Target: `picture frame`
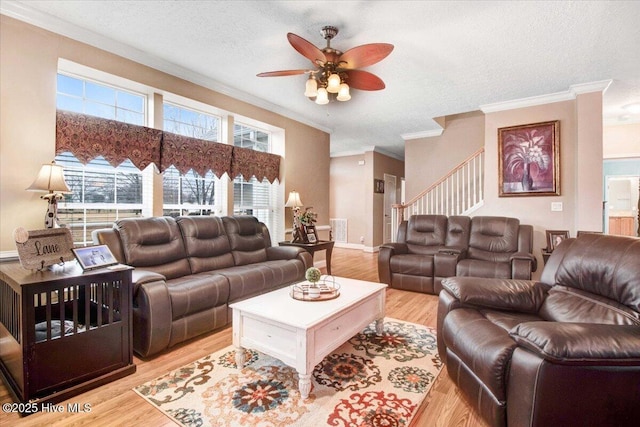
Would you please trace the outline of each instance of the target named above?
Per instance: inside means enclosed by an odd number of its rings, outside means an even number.
[[[107,267],[118,264],[118,262],[113,255],[107,245],[96,245],[94,246],[80,247],[72,249],[73,253],[83,270],[90,270]]]
[[[499,188],[499,197],[528,196],[560,196],[560,156],[559,152],[560,134],[560,120],[499,128],[498,131]]]
[[[313,224],[308,226],[304,226],[304,234],[308,243],[316,243],[318,242],[318,238],[316,228]]]
[[[576,236],[576,237],[580,237],[581,235],[590,234],[603,234],[603,232],[597,231],[590,231],[578,230]]]
[[[563,240],[569,238],[569,230],[546,230],[547,250],[548,252],[552,252]]]
[[[374,179],[374,193],[376,193],[383,194],[385,185],[384,184],[384,180],[378,179]]]

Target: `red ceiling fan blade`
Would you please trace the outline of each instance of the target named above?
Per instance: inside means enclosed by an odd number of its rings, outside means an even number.
[[[372,43],[358,46],[348,50],[341,55],[339,59],[339,67],[349,69],[363,68],[374,64],[382,60],[390,54],[394,48],[393,45],[385,43]]]
[[[385,88],[385,84],[380,78],[373,74],[365,71],[359,70],[350,70],[346,73],[349,78],[345,81],[349,86],[354,89],[365,90],[370,91],[381,90]]]
[[[259,77],[266,77],[287,76],[303,74],[309,71],[309,70],[300,69],[298,70],[283,70],[279,71],[263,72],[256,75]]]
[[[308,41],[303,38],[292,33],[288,33],[287,37],[290,43],[294,48],[294,49],[307,58],[315,65],[317,65],[318,61],[322,62],[326,62],[326,58],[323,52],[318,48]]]

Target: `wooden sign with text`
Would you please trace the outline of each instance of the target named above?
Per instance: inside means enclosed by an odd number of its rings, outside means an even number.
[[[70,230],[66,228],[56,228],[27,231],[23,228],[19,228],[14,231],[14,237],[16,244],[21,265],[26,269],[42,269],[45,267],[76,259],[75,258],[72,251],[73,246],[73,241]]]

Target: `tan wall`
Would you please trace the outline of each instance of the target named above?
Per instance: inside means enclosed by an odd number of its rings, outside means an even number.
[[[432,170],[445,167],[440,163],[447,162],[446,170],[458,164],[448,157],[457,156],[463,159],[475,151],[479,140],[485,147],[485,205],[472,215],[496,215],[518,217],[522,223],[534,225],[534,253],[542,267],[541,248],[546,247],[545,230],[569,230],[572,237],[579,230],[601,230],[602,218],[602,97],[600,93],[579,95],[575,100],[480,115],[458,115],[455,120],[448,120],[442,136],[407,142],[406,163],[407,199],[420,192],[433,180]],[[497,132],[498,128],[560,119],[560,184],[561,196],[547,197],[498,197],[498,163]],[[551,211],[551,202],[563,202],[562,212]],[[540,267],[536,275],[540,274]]]
[[[368,173],[365,158],[365,154],[331,158],[330,165],[330,217],[347,219],[348,244],[361,245],[360,236],[366,237],[370,231],[367,210],[367,193]],[[361,166],[359,162],[365,162]]]
[[[329,223],[329,134],[274,113],[101,50],[2,15],[0,23],[0,62],[2,71],[0,75],[0,207],[0,252],[16,251],[11,232],[18,226],[33,229],[42,228],[46,204],[35,194],[23,190],[30,185],[42,163],[48,163],[54,158],[55,142],[56,80],[58,58],[63,58],[165,91],[196,100],[236,114],[248,117],[285,129],[285,159],[281,175],[286,194],[293,189],[300,191],[305,204],[313,206],[319,214],[319,223]],[[313,176],[309,170],[309,164],[313,164]],[[287,220],[290,225],[290,215],[286,215]]]
[[[397,199],[396,203],[400,203],[401,180],[404,176],[404,162],[376,152],[373,153],[374,161],[374,170],[372,184],[374,179],[384,180],[384,175],[387,174],[396,176],[396,191]],[[372,245],[374,248],[384,243],[384,194],[378,193],[374,193],[372,188],[373,201],[372,218]]]
[[[613,158],[640,157],[640,123],[629,124],[610,126],[604,126],[603,142],[604,158]]]
[[[445,130],[441,136],[410,140],[405,143],[406,175],[406,199],[410,200],[430,185],[445,175],[456,166],[465,160],[469,155],[484,146],[484,116],[482,112],[477,111],[468,113],[448,116],[438,122],[444,124]]]
[[[404,175],[404,162],[373,151],[368,151],[364,154],[331,158],[330,179],[331,218],[346,218],[348,222],[348,245],[361,245],[366,251],[373,251],[383,242],[384,222],[384,194],[374,193],[374,179],[384,179],[385,173],[397,176],[397,194],[400,195],[401,179]]]

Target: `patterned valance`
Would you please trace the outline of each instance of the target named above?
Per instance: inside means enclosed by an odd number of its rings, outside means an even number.
[[[241,174],[247,181],[254,175],[260,182],[264,177],[272,184],[275,179],[279,179],[280,156],[272,154],[239,147],[233,147],[232,172],[231,177],[234,178]]]
[[[84,165],[99,156],[103,156],[112,166],[117,166],[128,159],[138,168],[142,170],[152,163],[159,165],[162,135],[162,131],[150,128],[92,116],[64,111],[57,111],[56,120],[56,154],[70,152]]]
[[[254,175],[260,182],[265,178],[272,183],[279,178],[281,156],[179,135],[155,129],[82,114],[58,110],[56,117],[56,154],[71,152],[83,165],[102,155],[111,165],[118,166],[128,158],[138,168],[142,170],[152,163],[159,167],[161,172],[173,165],[183,174],[192,169],[202,177],[210,170],[219,178],[226,172],[232,179],[239,175],[248,180]]]
[[[231,176],[231,167],[233,146],[184,136],[164,131],[163,135],[160,170],[162,172],[172,165],[183,174],[187,173],[191,168],[203,177],[210,169],[219,179],[225,172]]]

